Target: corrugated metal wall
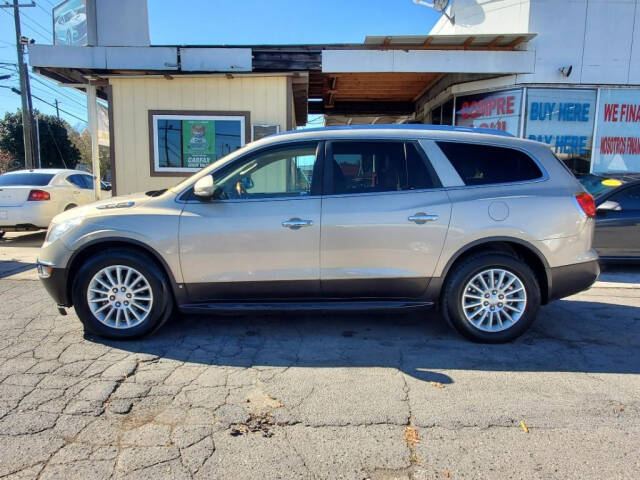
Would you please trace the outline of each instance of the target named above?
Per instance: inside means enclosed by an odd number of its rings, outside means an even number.
[[[167,79],[163,78],[110,78],[113,91],[113,128],[116,169],[115,180],[118,195],[172,186],[181,180],[177,176],[162,177],[150,175],[150,156],[148,110],[250,111],[252,123],[268,123],[279,124],[282,132],[287,128],[287,98],[287,77],[239,77],[229,78],[217,76],[196,77]]]

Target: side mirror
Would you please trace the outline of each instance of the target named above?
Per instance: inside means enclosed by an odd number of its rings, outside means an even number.
[[[621,205],[617,202],[611,200],[607,200],[601,204],[597,207],[597,211],[605,212],[618,211],[622,211],[622,209]]]
[[[197,181],[194,186],[194,194],[198,197],[205,199],[211,198],[214,194],[215,189],[214,186],[214,181],[212,175],[206,175]]]

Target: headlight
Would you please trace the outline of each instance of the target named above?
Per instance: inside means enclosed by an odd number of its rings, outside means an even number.
[[[54,242],[58,239],[65,233],[70,230],[76,227],[81,224],[83,220],[82,216],[68,220],[64,221],[60,223],[51,225],[48,231],[45,239],[45,243],[50,243]]]

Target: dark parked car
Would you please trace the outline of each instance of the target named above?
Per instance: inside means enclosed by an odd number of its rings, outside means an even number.
[[[612,262],[640,261],[640,174],[603,175],[587,175],[579,179],[586,189],[595,196],[597,210],[594,246],[598,251],[602,260]]]

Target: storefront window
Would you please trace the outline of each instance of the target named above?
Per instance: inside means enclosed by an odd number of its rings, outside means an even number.
[[[440,105],[432,110],[431,117],[431,124],[436,125],[441,125],[442,123],[442,110]]]
[[[486,93],[456,97],[455,125],[479,128],[488,128],[501,130],[519,137],[522,99],[522,89]]]
[[[527,90],[527,105],[525,131],[525,138],[534,140],[549,144],[556,155],[575,173],[589,173],[595,114],[596,91],[592,90],[532,88]]]
[[[608,172],[640,172],[640,90],[624,89],[601,89],[600,94],[597,134],[595,146],[593,171],[597,173]]]
[[[185,114],[173,114],[165,112],[150,112],[150,120],[152,131],[152,173],[175,172],[192,172],[207,166],[222,157],[244,145],[247,132],[248,114],[209,115],[196,112]]]
[[[453,125],[453,98],[443,104],[441,108],[441,121],[442,125]]]

